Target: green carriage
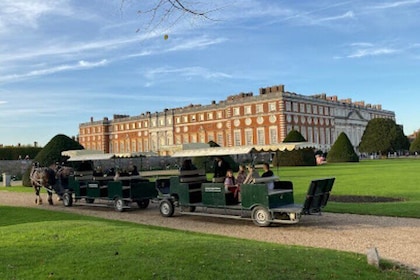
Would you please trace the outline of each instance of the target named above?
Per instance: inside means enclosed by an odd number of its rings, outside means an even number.
[[[222,180],[208,180],[203,170],[180,171],[179,176],[174,176],[168,179],[163,179],[158,185],[165,186],[165,191],[159,190],[160,203],[159,208],[162,215],[168,217],[174,215],[175,207],[179,207],[180,213],[191,215],[219,217],[238,219],[249,219],[259,226],[268,226],[272,223],[278,223],[291,224],[298,223],[302,215],[320,213],[326,205],[335,180],[333,177],[313,180],[309,183],[309,186],[304,204],[295,204],[293,190],[293,183],[289,181],[280,181],[276,176],[254,179],[253,183],[240,185],[241,200],[232,192],[226,190]],[[182,151],[174,154],[175,157],[216,156],[242,154],[265,151],[263,152],[290,150],[304,147],[308,147],[309,143],[289,143],[277,145],[228,148],[211,148]],[[273,190],[266,187],[269,183],[274,185]]]
[[[117,211],[121,212],[131,207],[131,203],[136,203],[140,209],[147,208],[151,199],[155,199],[157,195],[157,191],[154,182],[150,182],[149,180],[138,175],[117,176],[111,175],[97,174],[92,170],[83,170],[81,171],[76,171],[69,178],[68,188],[63,196],[63,204],[67,207],[72,206],[74,202],[83,202],[90,205],[113,205]],[[139,154],[89,154],[73,155],[68,151],[63,155],[70,155],[69,162],[105,160],[114,159],[120,157],[142,156]]]

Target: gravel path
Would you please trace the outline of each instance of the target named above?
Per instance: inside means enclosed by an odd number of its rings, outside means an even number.
[[[28,193],[17,193],[5,191],[0,191],[0,205],[35,207],[44,209],[74,213],[112,219],[128,221],[143,224],[152,225],[184,230],[200,232],[283,244],[298,245],[339,250],[366,254],[367,248],[376,247],[381,258],[387,259],[402,263],[415,269],[416,273],[420,275],[420,219],[400,218],[341,214],[325,213],[321,215],[303,216],[300,222],[294,225],[277,225],[266,228],[257,227],[249,220],[234,220],[218,218],[202,217],[183,215],[176,213],[174,217],[168,218],[160,216],[157,203],[151,203],[147,209],[143,210],[134,208],[122,213],[117,212],[112,209],[104,207],[91,207],[79,205],[65,208],[59,201],[53,207],[46,204],[39,206],[34,204],[35,195]],[[46,194],[42,193],[43,198],[46,203]]]

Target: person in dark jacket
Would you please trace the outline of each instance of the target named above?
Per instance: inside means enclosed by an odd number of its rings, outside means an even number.
[[[228,169],[230,169],[230,167],[228,163],[221,157],[217,157],[215,158],[214,169],[214,177],[217,178],[221,177],[225,177]]]

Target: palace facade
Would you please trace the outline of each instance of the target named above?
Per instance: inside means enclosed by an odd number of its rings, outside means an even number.
[[[92,117],[89,122],[79,124],[78,142],[87,149],[99,150],[112,153],[135,152],[154,152],[160,155],[169,155],[181,148],[183,144],[216,142],[221,146],[237,146],[259,144],[272,144],[281,143],[288,133],[294,129],[299,131],[308,141],[318,144],[318,148],[324,151],[328,151],[340,133],[345,132],[356,149],[358,146],[368,121],[374,118],[389,118],[395,120],[395,112],[383,110],[381,105],[366,104],[362,101],[354,102],[350,99],[340,99],[336,96],[329,96],[322,94],[307,96],[285,91],[284,84],[272,87],[260,88],[258,96],[251,93],[242,93],[230,96],[225,100],[207,105],[190,105],[180,108],[174,108],[155,113],[147,112],[137,116],[119,115],[114,115],[112,120],[105,118],[99,121],[94,121]]]

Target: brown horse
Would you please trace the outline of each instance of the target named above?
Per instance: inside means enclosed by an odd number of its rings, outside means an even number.
[[[52,193],[54,190],[60,199],[63,193],[68,185],[68,176],[72,173],[72,169],[68,167],[64,167],[57,164],[54,169],[50,167],[39,167],[38,164],[33,164],[30,174],[30,178],[31,184],[35,191],[36,196],[35,203],[41,206],[42,202],[42,199],[40,195],[40,191],[43,186],[46,189],[48,194],[48,203],[53,206]]]

